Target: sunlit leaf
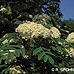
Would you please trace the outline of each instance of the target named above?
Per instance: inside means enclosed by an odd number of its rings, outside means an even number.
[[[38,52],[42,51],[42,48],[40,47],[38,48],[37,48],[33,51],[33,55],[37,54]]]
[[[18,49],[16,49],[16,56],[19,57],[20,55],[20,50]]]
[[[55,56],[52,52],[48,51],[50,52],[45,52],[45,53],[50,55]]]
[[[44,62],[47,62],[48,58],[48,56],[46,54],[44,57]]]
[[[24,48],[22,49],[21,50],[22,55],[24,58],[25,54],[25,49]]]
[[[46,53],[42,52],[38,55],[38,60],[42,60],[41,59],[45,54]]]
[[[48,59],[51,64],[54,64],[54,61],[52,57],[50,56],[48,56]]]

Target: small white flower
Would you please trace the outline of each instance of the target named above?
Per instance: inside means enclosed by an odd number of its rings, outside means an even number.
[[[7,39],[2,42],[4,44],[8,43],[8,40]]]
[[[15,50],[8,50],[11,52],[15,52]]]
[[[29,18],[32,18],[34,16],[30,15],[29,14]]]
[[[1,8],[0,11],[3,11],[1,12],[6,11],[8,10],[5,8]]]
[[[70,33],[66,39],[66,41],[71,42],[69,43],[74,43],[74,32]]]

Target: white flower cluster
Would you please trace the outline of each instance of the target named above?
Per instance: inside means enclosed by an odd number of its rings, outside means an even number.
[[[51,34],[50,32],[51,36],[51,37],[58,38],[60,38],[61,34],[59,30],[55,27],[51,27],[50,30]]]
[[[35,22],[39,24],[46,24],[50,23],[51,19],[51,17],[47,14],[41,13],[43,14],[38,14],[34,16],[32,20],[34,21],[32,22]]]
[[[66,39],[66,41],[71,42],[69,43],[74,43],[74,32],[70,33]]]
[[[8,43],[8,39],[7,39],[2,42],[4,44]],[[14,42],[16,40],[14,39],[10,39],[9,43],[10,42]],[[6,34],[2,37],[5,38],[3,37],[8,37],[9,35],[10,34]]]
[[[30,39],[34,37],[37,38],[39,36],[43,36],[45,38],[49,36],[50,36],[50,30],[44,27],[43,25],[34,23],[35,22],[31,22],[27,23],[21,24],[16,28],[16,30],[14,31],[19,32],[23,39]]]
[[[65,50],[69,53],[70,57],[74,58],[74,49],[72,48],[68,49],[67,51],[67,49]]]
[[[15,31],[20,33],[20,35],[22,38],[23,39],[28,40],[29,39],[33,39],[34,37],[37,38],[40,36],[41,37],[45,38],[45,39],[51,36],[56,38],[60,37],[61,34],[57,28],[53,27],[51,27],[50,31],[47,27],[46,29],[42,24],[38,24],[33,22],[27,22],[29,23],[24,23],[19,25],[15,30]]]
[[[65,40],[71,43],[74,43],[74,32],[72,32],[72,34],[71,32]],[[70,47],[70,49],[66,49],[66,50],[69,54],[71,58],[72,56],[74,59],[74,48],[73,48],[68,45],[66,45],[66,47]],[[60,43],[59,41],[58,43],[62,45],[61,41]],[[68,56],[67,54],[66,56]],[[64,43],[65,45],[65,42]]]
[[[13,66],[15,67],[11,67],[9,71],[10,74],[26,74],[26,72],[22,70],[20,66]]]
[[[65,40],[71,43],[74,43],[74,32],[72,32],[72,34],[71,32]],[[72,48],[70,48],[70,49],[66,51],[69,53],[70,57],[73,57],[74,59],[74,49]]]

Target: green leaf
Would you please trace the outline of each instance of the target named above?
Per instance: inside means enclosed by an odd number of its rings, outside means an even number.
[[[2,56],[0,59],[0,65],[2,61]]]
[[[46,54],[44,57],[44,62],[47,62],[48,58],[48,56]]]
[[[6,69],[3,69],[2,72],[2,74],[5,74]]]
[[[7,55],[3,55],[2,58],[4,60],[5,60]]]
[[[64,39],[56,38],[56,40],[62,43],[63,45],[65,40]]]
[[[25,50],[26,49],[22,48],[21,51],[23,58],[25,55]]]
[[[44,25],[44,27],[48,28],[54,25],[52,24],[46,24],[48,25]]]
[[[13,42],[16,43],[17,43],[18,39],[17,39]]]
[[[52,57],[50,56],[48,56],[48,59],[51,64],[54,64],[54,61]]]
[[[65,48],[62,48],[62,50],[66,53],[68,53]]]
[[[10,70],[11,65],[9,66],[8,67],[5,72],[5,74],[8,74],[9,68]]]
[[[9,47],[17,48],[21,48],[21,46],[19,45],[10,45]]]
[[[65,30],[60,28],[61,31],[67,31]]]
[[[51,36],[51,38],[52,40],[55,44],[56,42],[55,38],[52,38]]]
[[[42,60],[41,59],[45,54],[46,53],[42,52],[38,55],[38,60]]]
[[[0,39],[0,41],[4,41],[4,40],[8,39],[8,37],[4,37]]]
[[[5,65],[0,65],[0,69],[2,67],[6,67],[8,65],[3,64]]]
[[[19,57],[20,55],[20,50],[18,49],[16,49],[16,56]]]
[[[42,49],[40,46],[39,48],[37,48],[33,51],[33,55],[35,55],[39,52],[43,50]]]
[[[44,52],[50,55],[55,56],[52,52],[48,51],[50,52]]]
[[[7,49],[11,50],[13,50],[11,49],[16,50],[16,48],[13,48],[9,46],[9,47],[0,48],[0,50],[4,50],[5,49],[6,50]]]
[[[8,55],[8,59],[13,59],[14,55],[14,52],[9,52]]]
[[[57,49],[57,50],[61,52],[62,52],[62,48],[59,46],[55,48]]]
[[[9,70],[9,69],[11,66],[12,65],[8,66],[9,67],[2,70],[2,74],[7,74]]]
[[[58,47],[58,44],[55,44],[56,47]]]
[[[48,49],[44,47],[42,47],[42,49],[48,51]]]
[[[3,44],[1,48],[5,48],[5,47],[10,45],[12,42],[7,42],[9,43]]]
[[[50,47],[54,50],[56,50],[56,48],[54,46]]]
[[[34,47],[34,44],[31,44],[30,47]]]
[[[23,24],[23,22],[21,21],[18,21],[14,22],[14,24]]]

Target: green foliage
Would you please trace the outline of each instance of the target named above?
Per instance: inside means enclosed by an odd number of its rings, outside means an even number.
[[[62,24],[63,28],[69,31],[69,32],[73,32],[74,30],[74,20],[72,19],[68,19],[70,20],[66,20],[62,21]],[[64,25],[65,26],[63,26],[63,25]]]
[[[23,24],[23,22],[21,21],[15,21],[14,24]]]
[[[65,67],[65,64],[66,63],[67,66],[70,67],[71,65],[70,64],[68,65],[66,62],[66,57],[64,56],[69,53],[65,50],[70,48],[66,47],[65,46],[65,45],[69,45],[69,46],[74,48],[74,46],[70,43],[63,39],[59,38],[54,38],[50,37],[46,39],[44,39],[39,37],[38,39],[35,39],[35,41],[30,43],[29,39],[27,42],[26,40],[26,43],[21,39],[20,39],[19,34],[15,33],[10,33],[9,36],[7,36],[3,38],[0,39],[0,50],[4,50],[0,52],[0,58],[1,56],[0,61],[0,63],[2,68],[6,66],[6,70],[4,69],[0,72],[6,73],[4,72],[8,73],[9,69],[12,65],[10,64],[9,63],[10,67],[7,65],[3,64],[3,65],[2,67],[2,62],[8,60],[13,60],[14,56],[16,56],[14,57],[21,59],[19,60],[20,62],[22,58],[21,58],[21,54],[24,59],[25,54],[28,55],[28,58],[25,58],[29,60],[30,57],[30,60],[35,61],[42,63],[43,61],[43,65],[45,63],[49,63],[50,65],[55,66],[56,64],[57,67],[61,67],[61,65],[57,65],[57,63],[59,63],[58,59],[61,59],[62,60],[61,63],[64,61],[65,61],[65,63],[64,64],[63,62],[63,67]],[[2,42],[6,40],[7,38],[8,42],[9,43],[3,44]],[[21,48],[20,44],[21,44],[23,44],[25,48]],[[10,42],[11,39],[15,39],[14,42]],[[11,52],[8,50],[15,50],[15,52]],[[32,57],[37,57],[38,60],[37,60]],[[23,41],[20,43],[18,42],[21,40]],[[60,41],[61,44],[59,44]],[[63,54],[60,53],[64,52],[63,53]],[[36,66],[32,67],[35,68],[35,67]],[[19,38],[20,40],[18,40]],[[9,54],[6,54],[7,53]],[[3,55],[4,54],[6,55]]]
[[[19,58],[20,60],[18,61],[21,61],[22,58],[21,59],[20,58],[22,54],[22,57],[26,56],[25,55],[25,54],[29,56],[27,59],[29,60],[29,58],[32,58],[30,59],[32,62],[36,61],[42,63],[43,61],[43,64],[46,63],[50,62],[49,63],[49,64],[56,67],[57,66],[58,67],[62,67],[60,66],[62,65],[57,65],[57,64],[58,62],[59,64],[58,59],[61,59],[62,60],[61,63],[62,64],[63,61],[66,63],[63,63],[63,66],[67,65],[69,68],[71,66],[70,62],[69,64],[67,64],[65,55],[68,54],[66,50],[64,49],[70,49],[64,46],[66,45],[70,45],[69,46],[74,48],[74,46],[70,43],[63,39],[57,38],[52,38],[50,37],[46,39],[41,38],[35,39],[35,41],[30,43],[30,41],[26,41],[26,43],[25,45],[23,40],[23,46],[24,44],[25,48],[21,48],[21,46],[20,46],[18,41],[20,41],[17,39],[21,38],[19,36],[19,34],[15,33],[10,33],[10,35],[0,39],[0,62],[1,66],[0,64],[1,68],[7,67],[0,72],[3,73],[8,73],[9,72],[9,68],[13,65],[12,64],[6,65],[8,64],[3,63],[5,64],[2,64],[3,61],[9,60],[13,60],[14,56],[17,58]],[[9,43],[3,44],[2,42],[6,40],[7,38],[8,42]],[[14,42],[10,42],[11,38],[12,39],[15,38]],[[15,52],[11,52],[8,50],[15,50]],[[37,60],[34,58],[32,57],[37,57],[38,60]],[[62,51],[64,53],[65,54],[61,55]],[[38,66],[36,65],[32,67],[35,68],[35,66]],[[57,42],[61,42],[61,44],[60,44]],[[26,53],[30,52],[29,53],[29,54]],[[31,53],[32,51],[33,53],[34,54]],[[14,64],[13,61],[12,63]],[[1,51],[2,50],[4,51]],[[6,54],[7,53],[9,54]],[[6,55],[3,55],[4,54]],[[31,55],[33,56],[30,56]]]
[[[40,47],[38,48],[36,48],[33,53],[33,55],[37,54],[38,52],[42,51],[42,48]]]
[[[41,48],[41,47],[37,48],[33,51],[33,55],[37,54],[39,52],[41,53],[38,55],[38,60],[41,60],[43,57],[44,56],[44,62],[47,62],[48,59],[51,64],[55,64],[50,61],[49,58],[51,59],[51,57],[49,55],[52,55],[55,56],[52,52],[48,51],[49,49],[46,49],[44,47]],[[43,52],[40,52],[40,51],[43,51]],[[43,50],[43,48],[45,49]],[[45,57],[46,57],[46,60]],[[45,51],[44,50],[45,50]],[[47,50],[47,51],[46,51]]]
[[[21,66],[22,70],[23,68],[25,72],[26,71],[27,74],[60,74],[60,73],[62,74],[62,72],[52,72],[48,70],[52,68],[53,67],[58,67],[56,68],[66,67],[73,68],[74,66],[74,59],[69,56],[67,58],[66,55],[67,54],[69,53],[65,50],[68,49],[69,51],[70,47],[74,48],[74,45],[64,40],[63,38],[66,38],[67,34],[73,31],[74,31],[74,21],[70,19],[71,20],[65,20],[61,23],[60,23],[61,21],[60,16],[61,18],[62,14],[59,7],[60,0],[20,0],[22,1],[18,0],[14,1],[15,0],[0,0],[0,35],[1,33],[0,37],[1,37],[6,33],[12,32],[9,35],[5,37],[0,39],[0,74],[9,74],[9,69],[14,66],[18,65]],[[44,39],[41,37],[40,37],[33,42],[29,40],[27,41],[23,40],[18,33],[13,33],[16,27],[20,24],[27,23],[26,20],[31,21],[34,19],[38,23],[48,23],[43,25],[47,28],[53,27],[51,26],[58,27],[61,32],[62,33],[61,38],[51,38]],[[7,38],[8,42],[8,43],[3,44],[3,40],[4,42]],[[17,61],[16,62],[12,59],[15,57],[16,57]],[[13,62],[6,63],[4,62],[12,60],[11,61]],[[1,11],[1,8],[5,8],[5,10],[3,11]],[[10,42],[11,39],[16,39],[12,42]],[[42,13],[46,14],[47,17],[45,17]],[[21,46],[22,44],[24,47],[23,49]],[[69,45],[69,47],[66,47],[66,45]],[[14,50],[14,52],[11,52],[11,50]],[[29,17],[30,15],[31,17],[31,18]],[[61,44],[58,43],[60,42]],[[69,74],[72,72],[68,73]],[[62,53],[64,54],[61,54]]]
[[[47,62],[48,58],[48,56],[46,54],[44,57],[44,62]]]
[[[7,74],[9,70],[9,69],[11,66],[11,65],[5,69],[2,70],[1,74]]]
[[[34,47],[34,44],[31,44],[30,47]]]
[[[44,25],[44,27],[49,28],[53,26],[53,24],[48,24]]]
[[[48,56],[49,62],[52,64],[54,64],[54,61],[52,57],[50,56]]]
[[[14,56],[16,57],[20,57],[21,54],[24,58],[25,54],[25,48],[23,48],[19,45],[16,45],[17,41],[18,41],[17,38],[17,34],[15,35],[14,33],[14,36],[12,32],[12,35],[7,37],[1,38],[0,41],[0,67],[4,67],[8,65],[3,64],[2,66],[2,61],[5,60],[3,61],[9,60],[13,60]],[[9,69],[11,66],[12,65],[8,66],[5,70],[4,68],[1,73],[3,74],[7,74],[9,70]],[[13,42],[12,42],[7,41],[9,42],[5,44],[1,43],[7,39],[8,40],[12,39],[13,38],[17,39]],[[15,50],[13,52],[9,51],[11,50]]]
[[[54,51],[56,52],[57,51],[61,53],[62,52],[68,54],[68,51],[67,53],[65,45],[69,45],[74,48],[74,46],[70,43],[63,39],[55,38],[50,38],[48,38],[52,40],[50,41],[54,42],[51,44],[54,44],[50,46],[49,45],[50,49],[43,47],[42,46],[37,48],[33,51],[33,55],[38,55],[38,60],[40,60],[44,58],[44,62],[47,62],[47,59],[51,64],[55,64],[54,63],[53,55],[55,58],[57,57],[55,53],[51,52]],[[59,45],[58,42],[61,42],[62,44],[63,45]],[[34,45],[33,46],[34,48]],[[52,50],[51,51],[51,49],[52,49]],[[50,59],[51,59],[51,60],[50,61]]]
[[[69,20],[63,20],[61,23],[61,25],[59,29],[61,31],[62,37],[63,38],[65,39],[68,35],[69,33],[74,32],[74,20],[70,18]]]
[[[24,22],[17,20],[14,22],[14,24],[19,25],[20,24],[27,23],[27,21],[22,21]]]
[[[42,52],[38,55],[38,60],[42,60],[41,59],[45,54],[46,53]]]
[[[74,48],[74,47],[71,43],[66,41],[67,40],[57,38],[55,39],[62,43],[63,46],[68,45]]]
[[[25,55],[25,50],[26,49],[22,48],[21,51],[22,56],[24,57]]]

